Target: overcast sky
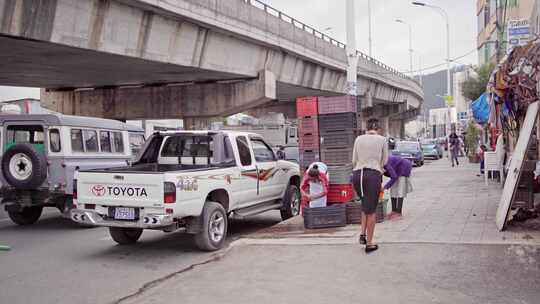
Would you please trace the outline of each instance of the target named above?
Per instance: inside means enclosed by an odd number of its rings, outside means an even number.
[[[407,0],[371,0],[372,24],[373,57],[401,71],[409,71],[409,65],[408,44],[409,46],[408,26],[394,21],[398,18],[412,24],[412,41],[414,53],[414,70],[419,69],[420,64],[419,57],[423,68],[443,63],[446,57],[446,39],[444,19],[434,10],[426,7],[414,6]],[[262,1],[313,27],[320,30],[331,28],[327,33],[332,37],[342,42],[346,43],[345,18],[345,0],[264,0]],[[450,57],[454,58],[473,51],[469,56],[458,61],[463,64],[477,64],[476,44],[477,28],[475,0],[427,0],[424,2],[444,8],[449,15],[450,29]],[[356,0],[357,32],[357,47],[366,54],[368,53],[368,0]],[[445,67],[440,67],[427,72],[433,72]]]
[[[408,29],[406,25],[395,22],[396,17],[412,24],[414,57],[414,70],[419,70],[420,64],[424,68],[444,63],[446,54],[444,21],[437,12],[429,8],[410,5],[412,1],[404,0],[371,0],[372,8],[373,57],[404,72],[409,70],[408,44]],[[346,43],[345,20],[345,0],[264,0],[262,1],[313,27],[322,31],[327,28],[331,28],[327,33],[332,37],[342,42]],[[476,48],[477,24],[475,11],[477,2],[473,0],[431,0],[426,2],[443,8],[448,12],[450,23],[450,53],[452,58],[473,52],[456,62],[462,64],[477,64]],[[356,0],[357,29],[357,48],[368,54],[368,21],[367,6],[368,0]],[[5,100],[29,97],[39,98],[39,89],[0,87],[0,100]],[[445,68],[442,66],[423,73],[429,73]]]

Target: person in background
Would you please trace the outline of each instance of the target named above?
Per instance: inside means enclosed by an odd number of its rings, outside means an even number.
[[[326,207],[327,203],[327,197],[329,186],[328,178],[327,177],[326,172],[320,172],[318,164],[312,164],[308,169],[307,174],[305,174],[300,187],[302,197],[309,202],[309,208]]]
[[[450,154],[452,165],[453,168],[455,165],[459,166],[459,162],[458,157],[460,150],[460,143],[459,138],[455,131],[451,131],[453,132],[449,135],[449,149],[448,149]]]
[[[476,175],[479,176],[480,176],[484,174],[485,163],[484,160],[484,154],[487,150],[487,149],[486,145],[483,144],[479,146],[478,153],[477,153],[480,160],[480,174]]]
[[[401,218],[404,199],[410,191],[412,193],[412,186],[410,180],[412,168],[412,165],[410,161],[396,156],[389,156],[388,161],[384,167],[385,171],[384,175],[391,178],[385,185],[383,189],[390,189],[390,194],[392,205],[392,212],[389,216],[389,219],[397,219]]]
[[[370,119],[367,123],[368,130],[366,134],[357,137],[354,144],[352,160],[353,166],[353,183],[355,190],[362,202],[362,228],[359,242],[366,245],[365,252],[369,253],[378,249],[378,245],[373,243],[373,238],[376,220],[376,208],[379,201],[379,193],[383,190],[382,185],[382,176],[388,157],[388,146],[386,138],[378,134],[379,129],[379,123],[377,119]]]

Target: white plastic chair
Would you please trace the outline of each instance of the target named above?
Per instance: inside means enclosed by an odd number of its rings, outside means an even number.
[[[496,150],[493,152],[484,152],[484,170],[485,184],[488,185],[488,176],[490,171],[492,172],[497,171],[499,172],[500,180],[504,186],[504,164],[503,166],[504,158],[504,146],[503,142],[502,135],[500,135],[497,141]]]

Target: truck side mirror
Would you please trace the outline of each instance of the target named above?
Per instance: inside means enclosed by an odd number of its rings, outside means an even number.
[[[283,160],[285,159],[285,155],[284,151],[280,150],[278,150],[277,153],[277,157],[279,160]]]

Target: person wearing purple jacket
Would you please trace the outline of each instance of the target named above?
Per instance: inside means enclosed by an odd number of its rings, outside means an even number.
[[[389,156],[388,161],[384,167],[385,173],[383,174],[391,179],[385,184],[384,189],[386,190],[390,189],[390,194],[392,205],[392,212],[389,216],[389,219],[399,219],[402,215],[402,208],[404,199],[408,193],[412,192],[412,187],[410,179],[412,169],[412,165],[410,161],[396,156]]]

